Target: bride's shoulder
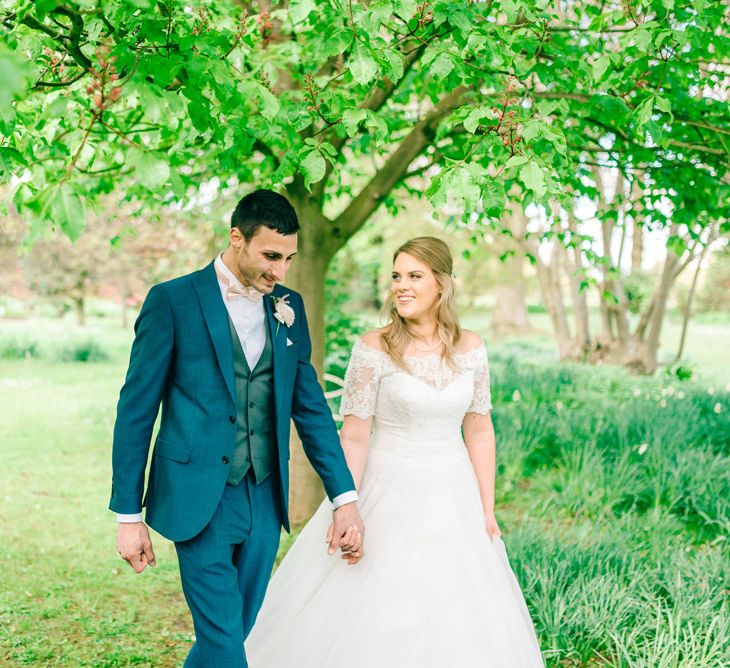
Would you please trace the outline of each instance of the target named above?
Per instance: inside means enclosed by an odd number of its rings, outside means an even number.
[[[476,333],[470,330],[462,330],[461,335],[456,347],[457,354],[466,354],[483,347],[484,345],[481,337]]]
[[[361,344],[370,349],[380,352],[384,352],[381,336],[383,329],[379,329],[367,332],[361,337],[360,342]]]

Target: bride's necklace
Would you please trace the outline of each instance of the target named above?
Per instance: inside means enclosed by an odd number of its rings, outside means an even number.
[[[430,348],[423,349],[418,347],[415,343],[415,340],[412,339],[410,343],[415,350],[421,352],[431,352],[435,350],[440,347],[444,343],[440,338],[437,344]]]

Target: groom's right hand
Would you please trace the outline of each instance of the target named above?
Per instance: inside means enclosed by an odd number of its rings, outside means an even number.
[[[327,554],[332,555],[338,548],[343,552],[342,557],[351,565],[358,563],[364,555],[364,536],[365,528],[355,502],[350,502],[338,507],[333,514],[333,521],[327,533],[326,541],[329,545]]]
[[[117,550],[121,557],[130,564],[136,573],[140,573],[148,566],[156,567],[156,560],[148,529],[144,522],[138,522],[128,523],[120,522],[118,527]]]

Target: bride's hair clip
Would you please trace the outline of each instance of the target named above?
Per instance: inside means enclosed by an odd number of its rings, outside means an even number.
[[[450,274],[450,275],[452,279],[456,279],[457,275],[455,271],[456,270],[452,270]]]

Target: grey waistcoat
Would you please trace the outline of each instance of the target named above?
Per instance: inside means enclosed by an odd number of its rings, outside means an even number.
[[[227,482],[234,485],[238,484],[252,467],[256,484],[260,483],[270,475],[277,465],[275,430],[273,350],[267,326],[265,347],[253,371],[249,367],[244,352],[232,321],[228,319],[233,348],[236,401],[236,431],[234,448]]]

